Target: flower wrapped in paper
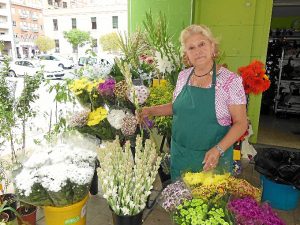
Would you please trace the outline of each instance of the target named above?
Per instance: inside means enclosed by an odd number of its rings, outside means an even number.
[[[96,154],[88,149],[88,140],[86,139],[82,140],[77,133],[77,141],[73,143],[62,143],[51,146],[44,146],[34,151],[17,174],[15,178],[15,182],[16,192],[20,200],[36,206],[54,206],[59,207],[71,205],[82,200],[88,193],[91,182],[94,174]],[[85,147],[83,147],[83,143],[85,143]],[[90,145],[94,147],[97,145]]]

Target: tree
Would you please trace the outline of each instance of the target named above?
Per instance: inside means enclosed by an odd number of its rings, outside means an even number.
[[[113,32],[106,34],[102,36],[101,36],[99,40],[102,47],[103,51],[119,51],[120,49],[120,45],[119,47],[118,40],[119,38],[117,33]]]
[[[46,36],[39,36],[35,41],[35,43],[41,52],[46,52],[54,48],[55,47],[55,43],[54,40]]]
[[[2,51],[4,50],[5,44],[4,46],[4,41],[0,40],[0,55],[2,55]]]
[[[79,46],[81,47],[90,42],[91,38],[90,33],[85,31],[82,31],[77,29],[73,29],[69,31],[64,31],[64,38],[66,38],[69,43],[72,44],[73,48],[75,48]]]

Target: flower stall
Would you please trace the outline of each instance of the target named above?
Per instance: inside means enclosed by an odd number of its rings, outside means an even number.
[[[37,148],[27,160],[23,164],[22,168],[16,172],[15,181],[16,194],[21,201],[36,206],[42,206],[44,209],[46,224],[50,225],[57,224],[69,224],[73,223],[80,224],[85,224],[86,220],[86,207],[89,189],[94,173],[96,157],[96,153],[90,150],[97,147],[92,144],[89,146],[89,140],[83,139],[77,134],[76,137],[77,141],[74,141],[74,137],[53,145],[45,146],[42,148]]]
[[[163,191],[161,195],[161,205],[171,216],[176,224],[181,225],[212,224],[216,225],[233,224],[245,225],[258,224],[264,225],[268,224],[277,225],[284,225],[284,223],[273,211],[267,203],[260,203],[261,195],[261,189],[257,188],[253,186],[245,180],[232,177],[229,173],[225,174],[216,174],[212,172],[205,172],[193,173],[187,172],[182,177],[182,181],[179,180],[167,186]]]

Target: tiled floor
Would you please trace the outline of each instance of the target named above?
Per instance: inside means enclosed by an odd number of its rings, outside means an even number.
[[[112,219],[111,212],[105,200],[99,194],[91,197],[88,203],[87,218],[87,225],[112,225]],[[173,224],[168,213],[165,212],[159,205],[155,205],[154,209],[152,211],[146,210],[144,214],[144,225],[173,225]],[[259,187],[259,174],[254,170],[254,166],[247,161],[243,161],[243,173],[239,176],[245,179],[254,185]],[[279,216],[285,221],[287,225],[300,225],[300,206],[295,210],[289,212],[285,211],[276,210]],[[44,219],[41,211],[38,216],[39,217],[37,225],[44,225]],[[155,186],[160,187],[160,183],[157,181]]]

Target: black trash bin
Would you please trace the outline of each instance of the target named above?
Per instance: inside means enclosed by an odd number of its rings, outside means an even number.
[[[272,207],[275,208],[285,210],[291,210],[297,207],[300,197],[300,152],[293,151],[289,151],[276,148],[265,148],[260,150],[254,158],[255,164],[255,170],[261,174],[261,178],[263,189],[262,200],[269,202]]]

